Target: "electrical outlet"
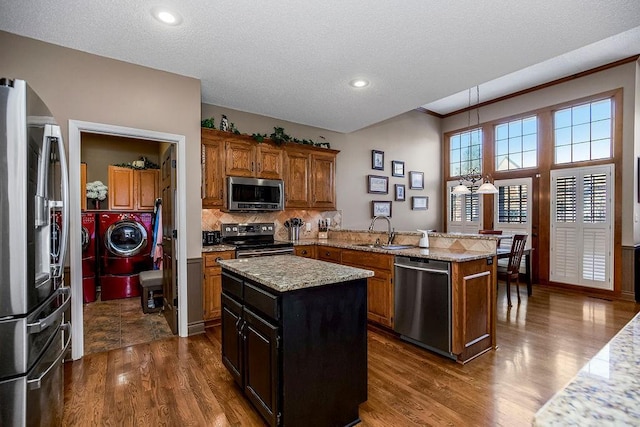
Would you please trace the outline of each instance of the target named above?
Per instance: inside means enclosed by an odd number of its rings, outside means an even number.
[[[326,221],[327,226],[329,227],[331,224],[331,219],[329,218],[327,218]]]
[[[309,222],[307,222],[306,225],[306,231],[309,232],[311,231],[312,227],[311,223]]]

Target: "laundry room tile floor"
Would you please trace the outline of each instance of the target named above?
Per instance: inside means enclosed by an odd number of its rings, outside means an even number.
[[[84,319],[84,334],[85,354],[96,353],[148,342],[168,337],[173,335],[164,317],[162,312],[144,314],[142,310],[139,297],[95,302],[83,305]]]

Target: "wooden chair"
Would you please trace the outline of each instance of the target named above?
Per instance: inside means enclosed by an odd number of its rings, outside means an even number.
[[[520,234],[516,234],[513,238],[507,266],[498,266],[497,271],[498,280],[506,280],[506,287],[508,306],[512,306],[510,294],[510,288],[511,280],[515,280],[517,287],[518,303],[520,303],[519,282],[519,271],[522,258],[526,243],[527,235]]]
[[[501,230],[479,230],[478,232],[479,234],[492,235],[502,235],[503,231]]]

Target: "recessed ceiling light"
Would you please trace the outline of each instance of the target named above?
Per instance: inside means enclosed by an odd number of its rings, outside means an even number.
[[[363,88],[369,85],[369,83],[367,80],[361,79],[354,79],[349,83],[352,87],[359,88]]]
[[[156,8],[152,10],[153,16],[158,20],[163,23],[169,25],[174,25],[172,26],[179,25],[182,21],[181,16],[177,13],[164,8]]]

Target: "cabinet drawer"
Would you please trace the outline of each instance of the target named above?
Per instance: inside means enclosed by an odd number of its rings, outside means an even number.
[[[234,259],[235,255],[234,251],[223,251],[219,252],[209,253],[204,254],[204,268],[213,267],[219,267],[218,260],[223,259]]]
[[[316,246],[310,245],[306,245],[304,246],[296,246],[294,247],[295,255],[298,256],[310,258],[316,258]]]
[[[242,300],[243,296],[243,281],[239,278],[235,276],[230,275],[223,271],[222,274],[222,290],[228,294]]]
[[[245,282],[244,287],[244,302],[272,319],[279,320],[279,306],[278,302],[279,298],[275,295],[269,293],[249,283]]]
[[[320,246],[317,251],[317,255],[318,259],[326,261],[340,263],[341,261],[341,254],[342,250],[338,248],[334,248],[325,246]]]
[[[369,268],[375,268],[392,271],[394,256],[390,255],[363,251],[358,251],[346,249],[342,251],[342,262],[346,264],[347,263],[358,267]]]

